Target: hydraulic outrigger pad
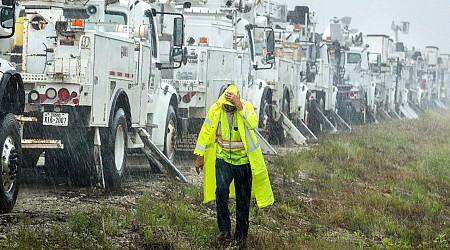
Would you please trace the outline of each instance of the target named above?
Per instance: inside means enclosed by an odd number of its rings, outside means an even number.
[[[161,167],[166,169],[168,174],[172,177],[177,178],[186,183],[188,182],[186,178],[177,168],[159,149],[150,139],[149,133],[143,128],[139,128],[138,131],[139,135],[145,146],[144,147],[143,151],[149,161],[157,165],[161,168]]]

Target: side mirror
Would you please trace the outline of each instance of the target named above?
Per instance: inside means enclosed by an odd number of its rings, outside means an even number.
[[[183,60],[183,49],[178,47],[173,47],[171,53],[171,59],[174,61],[172,62],[181,63]]]
[[[175,47],[179,47],[181,48],[183,44],[184,28],[183,18],[174,18],[173,38],[173,46]]]
[[[270,53],[266,54],[266,62],[269,64],[274,64],[275,62],[275,54],[273,53]]]
[[[2,28],[10,29],[14,28],[14,9],[9,7],[5,7],[1,9],[0,14],[0,23]]]
[[[266,44],[267,52],[273,54],[275,50],[275,41],[274,34],[273,30],[269,30],[267,34]]]
[[[377,56],[377,67],[380,72],[381,70],[381,56],[379,53]]]
[[[275,49],[275,39],[273,30],[269,30],[267,34],[267,39],[266,44],[267,50],[266,59],[266,63],[270,64],[274,64],[275,62],[275,53],[274,55]]]
[[[2,5],[5,6],[13,6],[14,4],[14,0],[2,0]]]
[[[174,18],[173,35],[173,46],[171,52],[171,59],[173,62],[180,63],[180,66],[182,62],[186,61],[186,59],[185,59],[187,51],[183,49],[184,29],[184,22],[183,18]]]

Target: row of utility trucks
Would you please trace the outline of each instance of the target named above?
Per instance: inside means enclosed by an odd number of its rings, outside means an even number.
[[[398,41],[394,42],[386,35],[367,35],[350,28],[351,18],[333,18],[322,35],[317,32],[317,13],[302,5],[288,11],[287,5],[267,0],[196,0],[192,1],[170,0],[139,1],[105,0],[73,1],[68,0],[22,1],[2,0],[7,10],[1,12],[2,30],[5,34],[0,47],[2,62],[2,91],[6,77],[12,83],[15,96],[9,110],[2,107],[2,119],[10,118],[19,131],[4,142],[3,158],[13,159],[2,164],[3,194],[0,198],[1,212],[9,212],[14,205],[18,189],[15,179],[22,167],[35,168],[41,158],[45,159],[45,173],[53,177],[64,177],[73,185],[112,188],[120,187],[129,157],[144,154],[155,171],[169,172],[184,180],[184,176],[172,165],[176,155],[193,150],[207,111],[230,83],[238,87],[242,98],[252,102],[259,117],[257,135],[264,153],[277,153],[270,144],[291,141],[302,146],[322,132],[350,131],[353,125],[374,122],[383,118],[416,118],[419,111],[432,105],[444,107],[450,93],[450,55],[439,55],[437,47],[428,47],[423,50],[408,50]],[[401,30],[407,32],[406,23]]]

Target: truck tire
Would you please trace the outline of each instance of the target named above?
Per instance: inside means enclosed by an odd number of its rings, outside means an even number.
[[[167,113],[165,131],[166,131],[164,139],[164,147],[163,152],[166,157],[172,162],[174,162],[175,158],[175,143],[177,132],[177,119],[175,111],[172,105],[169,105]]]
[[[271,117],[272,113],[270,104],[272,103],[272,94],[269,88],[265,88],[264,92],[263,93],[261,102],[259,110],[259,117],[258,126],[262,131],[262,135],[267,139],[269,139],[270,133],[271,128],[270,128],[273,118]]]
[[[1,176],[2,183],[0,186],[0,213],[7,213],[11,211],[15,204],[19,190],[20,166],[22,159],[21,141],[19,133],[19,127],[16,119],[13,114],[9,114],[5,115],[0,115],[0,144],[2,147],[2,154],[1,159],[2,163]]]
[[[109,128],[102,129],[101,140],[102,145],[101,147],[103,163],[103,168],[106,188],[121,188],[121,179],[124,175],[126,163],[127,139],[127,133],[128,129],[124,110],[120,107],[115,113],[112,123]]]
[[[280,145],[281,144],[285,143],[287,135],[287,134],[283,127],[281,123],[282,122],[281,118],[280,121],[276,123],[275,129],[273,132],[276,136],[277,141]],[[288,92],[288,90],[284,90],[283,98],[281,104],[281,113],[282,113],[288,118],[290,118],[290,98]]]

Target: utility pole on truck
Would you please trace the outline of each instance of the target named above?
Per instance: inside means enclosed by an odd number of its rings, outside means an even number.
[[[30,144],[23,153],[30,159],[28,167],[34,167],[41,153],[45,151],[45,170],[50,175],[67,177],[72,184],[83,186],[100,185],[104,187],[119,187],[124,174],[129,151],[143,151],[151,161],[173,170],[180,179],[184,179],[170,161],[172,157],[171,152],[176,131],[176,117],[177,93],[170,81],[162,81],[161,70],[181,67],[184,58],[183,47],[184,19],[181,14],[161,12],[144,2],[98,1],[83,2],[47,1],[22,1],[23,25],[21,52],[22,74],[26,88],[25,114],[35,117],[36,121],[25,126],[24,131],[25,136],[57,140],[57,144],[40,147]],[[162,35],[171,39],[159,40]]]
[[[16,117],[22,115],[24,106],[24,89],[21,76],[16,72],[15,68],[11,63],[4,59],[0,58],[0,132],[1,168],[0,177],[2,181],[0,185],[0,213],[8,213],[13,209],[18,195],[21,173],[22,156],[21,135],[18,121]],[[15,27],[15,0],[1,0],[0,13],[0,37],[2,44],[9,43],[9,39],[14,35]]]

